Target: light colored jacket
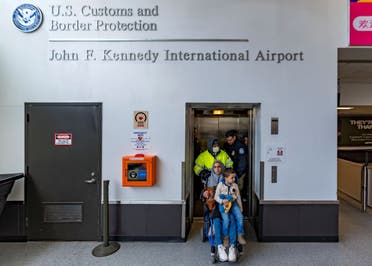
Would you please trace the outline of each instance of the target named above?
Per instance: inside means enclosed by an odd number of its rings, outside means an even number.
[[[237,201],[237,203],[242,213],[243,210],[241,198],[239,189],[237,184],[235,183],[234,183],[230,186],[226,185],[223,179],[217,186],[214,199],[220,204],[222,204],[223,199],[220,198],[220,195],[231,195],[233,201]]]

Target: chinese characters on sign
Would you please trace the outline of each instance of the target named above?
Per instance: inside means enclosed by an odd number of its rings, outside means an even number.
[[[372,45],[372,0],[350,0],[350,21],[349,25],[350,31],[350,45],[353,46]]]

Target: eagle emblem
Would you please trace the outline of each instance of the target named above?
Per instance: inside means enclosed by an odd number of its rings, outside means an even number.
[[[42,22],[42,14],[41,10],[37,7],[33,5],[29,4],[22,4],[15,9],[13,13],[13,22],[17,28],[23,32],[30,32],[34,31],[39,28]]]

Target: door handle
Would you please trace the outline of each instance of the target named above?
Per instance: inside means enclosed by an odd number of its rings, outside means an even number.
[[[88,180],[83,181],[88,184],[92,184],[96,183],[96,179],[94,178],[92,178]]]

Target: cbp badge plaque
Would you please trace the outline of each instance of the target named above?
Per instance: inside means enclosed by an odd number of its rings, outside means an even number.
[[[42,22],[42,14],[41,10],[37,7],[31,4],[22,4],[15,9],[13,13],[13,22],[17,28],[23,32],[27,32],[26,33],[35,31],[39,28]]]

